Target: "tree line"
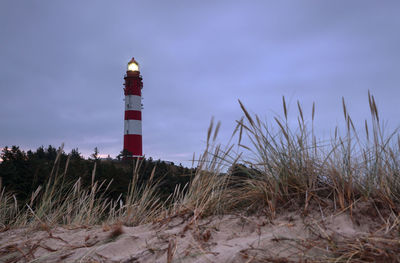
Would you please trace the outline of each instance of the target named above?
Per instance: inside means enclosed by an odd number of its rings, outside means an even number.
[[[79,153],[78,149],[74,149],[67,153],[50,145],[46,148],[42,146],[34,151],[30,150],[26,151],[21,150],[18,146],[7,147],[3,148],[0,157],[2,161],[0,164],[0,176],[3,186],[6,190],[15,194],[20,203],[27,201],[39,186],[43,186],[52,172],[59,174],[63,174],[65,182],[73,183],[80,179],[83,186],[90,186],[92,179],[92,173],[96,163],[95,176],[96,181],[112,181],[107,193],[108,197],[116,199],[121,195],[125,196],[133,174],[134,164],[133,160],[123,160],[119,154],[118,160],[107,159],[105,160],[99,159],[97,147],[89,158],[85,158]],[[195,173],[195,169],[183,167],[184,166],[149,158],[143,158],[140,163],[138,184],[143,184],[148,181],[155,166],[153,180],[159,182],[159,194],[162,199],[166,199],[174,190],[177,184],[185,185],[190,182]],[[56,165],[54,165],[59,151],[60,151],[59,159]]]

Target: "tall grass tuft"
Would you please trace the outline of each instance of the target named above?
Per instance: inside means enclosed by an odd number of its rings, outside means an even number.
[[[59,172],[60,158],[64,146],[60,146],[56,159],[51,172],[44,187],[40,186],[37,189],[31,196],[29,203],[26,204],[26,208],[20,215],[16,224],[22,226],[37,224],[49,226],[60,224],[82,224],[89,225],[99,223],[107,219],[107,213],[113,202],[104,197],[111,182],[106,185],[105,181],[101,182],[95,181],[96,164],[94,164],[92,175],[91,186],[87,189],[83,189],[80,177],[75,183],[65,182],[65,177],[68,169],[69,159],[67,159],[64,171]]]
[[[0,176],[0,231],[7,228],[8,225],[12,225],[14,223],[19,212],[16,196],[6,191],[5,187],[2,186],[2,180]]]
[[[283,97],[284,118],[274,117],[275,124],[270,126],[266,123],[262,123],[257,115],[252,116],[243,104],[239,101],[245,117],[238,121],[238,145],[248,154],[239,160],[245,165],[241,172],[247,175],[238,178],[240,186],[233,189],[236,202],[249,210],[254,209],[261,209],[273,217],[276,213],[278,207],[286,207],[294,204],[302,206],[306,212],[311,201],[332,200],[336,208],[343,209],[350,207],[360,198],[380,203],[390,209],[399,210],[400,196],[399,171],[399,137],[397,130],[385,137],[381,126],[377,108],[374,97],[368,94],[371,116],[370,126],[366,121],[366,138],[363,140],[355,128],[346,106],[344,99],[342,103],[346,127],[344,135],[340,135],[339,129],[335,128],[335,136],[329,141],[317,141],[314,131],[314,124],[315,104],[312,109],[311,128],[305,121],[302,108],[298,101],[298,125],[294,130],[289,124],[286,102]],[[247,146],[242,143],[244,134],[247,135]],[[274,126],[278,128],[277,132],[273,130]]]
[[[59,224],[66,225],[93,225],[103,223],[123,222],[127,225],[135,225],[149,222],[159,215],[162,205],[157,196],[157,183],[153,183],[154,169],[149,182],[141,186],[138,185],[139,173],[141,161],[137,160],[133,172],[133,178],[128,188],[124,203],[121,196],[115,200],[107,198],[107,192],[113,180],[108,182],[104,181],[100,182],[95,179],[96,169],[97,165],[95,161],[93,168],[90,187],[82,187],[81,177],[73,183],[66,182],[65,178],[67,173],[69,162],[69,158],[67,159],[64,171],[60,171],[60,157],[64,146],[60,146],[52,170],[44,186],[39,186],[31,195],[29,202],[21,209],[19,209],[15,196],[5,191],[0,182],[0,226],[3,228],[10,225],[15,227],[26,226],[38,226],[47,229]]]
[[[129,186],[125,204],[121,206],[120,217],[125,224],[130,226],[134,225],[138,225],[143,223],[147,223],[155,219],[159,216],[161,212],[163,207],[163,203],[159,199],[157,190],[159,183],[157,182],[153,182],[156,167],[153,168],[150,178],[144,185],[138,185],[140,175],[139,173],[143,160],[139,159],[134,160],[134,165],[133,176]]]
[[[224,172],[232,150],[232,147],[223,148],[221,144],[217,144],[216,141],[220,126],[220,121],[214,128],[214,121],[212,118],[207,134],[207,140],[206,147],[203,153],[197,161],[197,166],[196,171],[189,185],[183,186],[177,186],[174,193],[171,197],[172,201],[168,214],[173,214],[187,212],[194,214],[195,218],[226,212],[226,203],[229,202],[227,196],[226,188],[229,176]],[[196,158],[193,155],[193,164]],[[185,193],[182,192],[187,189]]]

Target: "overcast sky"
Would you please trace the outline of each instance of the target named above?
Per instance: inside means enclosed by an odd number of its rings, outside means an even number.
[[[115,156],[122,150],[124,109],[122,85],[127,63],[133,56],[140,63],[143,80],[143,150],[146,156],[185,164],[204,148],[207,129],[212,116],[221,121],[220,142],[226,142],[235,125],[235,121],[243,115],[237,101],[241,100],[249,110],[268,120],[282,112],[281,99],[284,95],[289,105],[289,114],[295,118],[297,108],[296,101],[301,100],[309,120],[312,102],[316,102],[316,121],[321,137],[326,137],[343,118],[340,98],[345,96],[351,116],[358,128],[369,115],[367,95],[368,89],[375,96],[382,117],[392,129],[399,126],[400,72],[400,1],[282,1],[77,1],[35,0],[29,1],[1,0],[0,7],[0,147],[17,145],[26,150],[49,145],[58,146],[64,141],[66,151],[76,148],[87,157],[97,145],[101,154]]]

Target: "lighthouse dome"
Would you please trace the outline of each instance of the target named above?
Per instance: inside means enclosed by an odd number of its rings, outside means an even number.
[[[127,67],[127,71],[139,71],[139,63],[136,61],[135,60],[133,57],[128,63]]]

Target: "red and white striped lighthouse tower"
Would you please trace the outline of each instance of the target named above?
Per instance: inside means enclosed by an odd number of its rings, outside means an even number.
[[[127,67],[127,71],[125,77],[124,89],[125,101],[125,110],[124,133],[124,150],[126,157],[130,158],[135,157],[143,157],[142,148],[142,113],[141,115],[142,105],[141,90],[143,87],[142,78],[140,74],[138,61],[137,63],[133,57]]]

